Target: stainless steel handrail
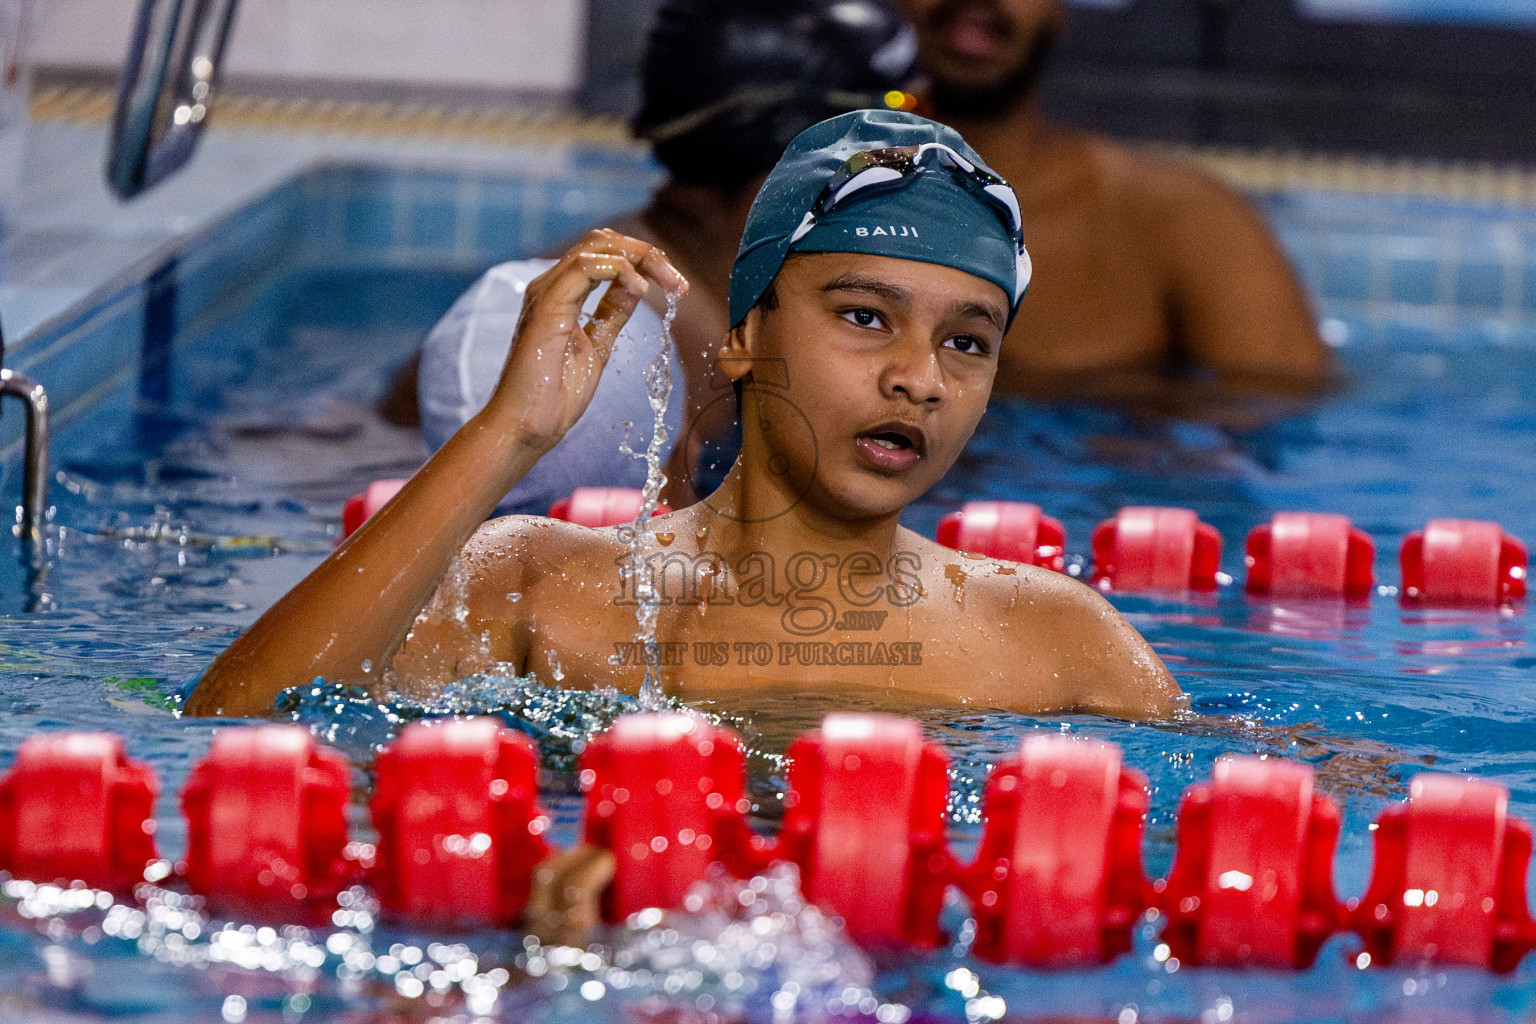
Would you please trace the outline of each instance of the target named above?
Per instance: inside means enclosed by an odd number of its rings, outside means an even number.
[[[119,88],[109,142],[107,180],[116,193],[126,199],[154,186],[184,165],[192,155],[205,122],[222,69],[222,58],[238,0],[142,0]]]
[[[45,538],[48,512],[47,496],[49,453],[49,417],[47,396],[43,387],[25,376],[0,366],[0,399],[9,396],[21,398],[27,403],[23,484],[23,503],[18,509],[17,529],[25,543],[35,551],[40,551]],[[0,327],[0,365],[4,358],[4,334]],[[0,415],[3,415],[3,401],[0,401]]]

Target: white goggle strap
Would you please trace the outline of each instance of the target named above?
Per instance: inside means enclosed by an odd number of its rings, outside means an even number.
[[[790,245],[792,245],[810,232],[817,222],[813,211],[807,211],[802,221],[790,238]]]
[[[913,163],[918,163],[927,152],[934,151],[947,156],[960,167],[968,173],[975,173],[976,169],[975,165],[953,148],[941,143],[926,143],[919,146],[913,158]]]
[[[1032,263],[1031,258],[1026,248],[1021,243],[1018,248],[1016,260],[1016,274],[1015,293],[1012,300],[1016,306],[1027,290],[1032,278]]]
[[[1010,212],[1012,219],[1012,230],[1017,231],[1022,231],[1022,217],[1016,194],[1009,186],[1001,184],[986,185],[984,191],[1003,205]]]
[[[1014,231],[1022,231],[1022,216],[1016,195],[1010,186],[1003,184],[990,184],[983,187],[984,191],[1004,206],[1011,214],[1011,226]],[[951,147],[940,143],[927,143],[918,147],[918,151],[913,158],[914,163],[919,162],[924,154],[929,151],[935,151],[946,156],[969,175],[977,173],[977,166]]]

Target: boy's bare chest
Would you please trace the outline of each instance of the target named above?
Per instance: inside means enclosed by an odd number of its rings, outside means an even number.
[[[685,586],[681,577],[656,579],[657,610],[654,643],[641,642],[637,633],[638,596],[623,584],[609,584],[600,602],[591,583],[543,594],[523,626],[524,669],[566,685],[637,687],[649,669],[673,693],[687,699],[763,687],[844,685],[952,696],[992,694],[1049,685],[1052,651],[1029,641],[1027,624],[1014,618],[1028,613],[982,601],[908,563],[889,564],[873,558],[822,562],[820,576],[804,564],[770,575],[737,574],[731,587],[712,588],[708,580]]]

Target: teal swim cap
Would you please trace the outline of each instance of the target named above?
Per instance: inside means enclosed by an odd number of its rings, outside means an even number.
[[[752,204],[731,277],[730,314],[733,327],[741,322],[771,284],[787,256],[796,252],[860,253],[933,263],[958,269],[998,285],[1010,299],[1009,324],[1028,285],[1031,269],[1019,228],[1018,203],[1010,187],[984,164],[958,133],[942,124],[902,111],[867,109],[831,118],[807,129],[790,142]]]

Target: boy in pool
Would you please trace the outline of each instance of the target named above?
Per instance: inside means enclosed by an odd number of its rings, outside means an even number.
[[[899,693],[929,703],[964,703],[1027,712],[1075,710],[1129,718],[1166,717],[1181,697],[1177,685],[1142,637],[1090,588],[1047,570],[952,552],[899,526],[898,514],[949,470],[986,408],[1002,342],[1030,276],[1015,197],[953,130],[914,115],[867,109],[820,123],[794,139],[753,204],[731,280],[731,323],[716,370],[737,391],[743,425],[742,453],[719,489],[700,503],[658,518],[640,537],[641,579],[653,580],[660,606],[650,656],[634,641],[636,596],[629,528],[595,530],[535,517],[486,518],[509,488],[556,444],[586,408],[618,332],[652,284],[679,293],[687,284],[656,247],[609,231],[593,231],[529,287],[515,343],[492,399],[376,515],[211,664],[186,706],[191,714],[248,715],[269,712],[279,691],[318,678],[423,693],[476,671],[531,672],[566,686],[638,688],[651,661],[664,689],[683,700],[730,699],[764,689]],[[580,312],[589,294],[608,285],[589,320]]]

